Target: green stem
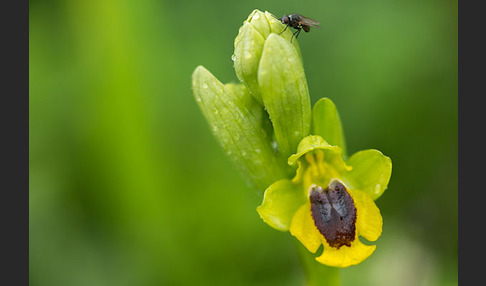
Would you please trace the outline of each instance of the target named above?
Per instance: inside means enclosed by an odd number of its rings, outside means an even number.
[[[339,268],[331,267],[324,265],[320,263],[315,260],[315,256],[311,253],[297,240],[296,241],[298,251],[306,277],[306,286],[340,286],[340,273]]]

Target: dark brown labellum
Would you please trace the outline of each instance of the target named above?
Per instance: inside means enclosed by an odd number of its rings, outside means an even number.
[[[356,218],[357,214],[353,199],[346,190],[346,187],[340,182],[335,180],[330,183],[326,189],[316,185],[311,187],[310,199],[312,216],[316,226],[320,232],[325,238],[331,247],[339,248],[344,245],[349,246],[355,238],[356,226]]]

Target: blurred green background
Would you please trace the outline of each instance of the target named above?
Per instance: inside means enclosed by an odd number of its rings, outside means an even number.
[[[319,20],[323,28],[299,35],[299,40],[312,101],[328,96],[335,102],[341,115],[350,154],[363,149],[376,148],[392,158],[393,170],[389,188],[377,202],[384,217],[384,230],[374,255],[360,265],[341,270],[343,285],[457,285],[458,229],[457,187],[458,183],[457,40],[457,0],[277,1],[220,1],[106,0],[50,1],[30,0],[29,4],[30,172],[30,285],[300,285],[304,277],[293,238],[266,225],[255,211],[262,198],[258,191],[250,189],[225,157],[196,104],[191,91],[191,74],[197,65],[204,65],[223,82],[236,81],[231,59],[233,43],[239,28],[253,9],[267,10],[278,16],[294,12]]]

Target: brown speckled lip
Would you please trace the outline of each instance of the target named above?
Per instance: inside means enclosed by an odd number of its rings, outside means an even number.
[[[315,185],[311,187],[310,199],[312,216],[315,224],[320,233],[323,235],[330,246],[339,249],[342,245],[350,246],[355,239],[356,227],[356,220],[357,214],[353,199],[349,194],[345,186],[339,180],[333,180],[325,190],[320,186]]]

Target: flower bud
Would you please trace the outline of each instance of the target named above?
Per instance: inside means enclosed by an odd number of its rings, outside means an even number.
[[[287,157],[295,151],[301,139],[308,135],[310,131],[311,114],[310,99],[298,43],[296,39],[291,42],[292,32],[271,13],[254,10],[243,24],[235,41],[235,51],[233,56],[235,71],[240,81],[244,83],[252,95],[266,110],[271,120],[278,149],[282,157]]]
[[[263,101],[260,94],[257,75],[260,59],[263,51],[263,47],[268,36],[272,33],[279,35],[290,42],[292,34],[289,28],[284,31],[285,27],[275,16],[268,12],[262,12],[256,9],[249,16],[243,23],[243,27],[240,27],[239,32],[234,42],[234,53],[232,57],[236,74],[239,80],[244,83],[258,102],[263,105]],[[293,41],[292,45],[295,47],[300,57],[300,51],[297,41]]]
[[[258,72],[258,82],[264,105],[269,115],[273,125],[275,137],[280,151],[282,155],[287,157],[294,153],[299,143],[305,136],[309,135],[311,122],[311,109],[310,98],[306,79],[302,63],[297,51],[289,41],[275,34],[270,34],[265,43],[260,62]]]

